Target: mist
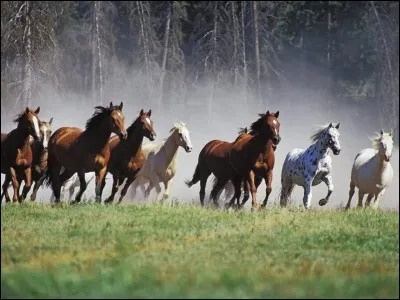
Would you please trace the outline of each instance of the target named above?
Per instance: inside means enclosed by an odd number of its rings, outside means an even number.
[[[210,88],[207,82],[201,83],[199,89],[188,92],[186,105],[170,96],[164,108],[157,111],[154,98],[147,102],[142,96],[139,87],[144,80],[142,74],[131,69],[128,73],[121,67],[122,78],[109,81],[104,88],[104,105],[108,105],[111,100],[115,104],[124,103],[125,127],[129,126],[138,115],[141,109],[147,110],[152,109],[152,117],[157,136],[155,143],[159,143],[170,135],[169,131],[175,122],[182,121],[186,123],[189,130],[193,148],[190,154],[179,148],[177,158],[177,173],[173,181],[170,200],[199,205],[199,183],[189,188],[184,184],[184,180],[192,177],[195,169],[200,151],[207,142],[214,139],[233,141],[237,136],[239,127],[248,126],[258,118],[258,113],[264,113],[268,110],[272,112],[280,111],[280,132],[282,139],[275,153],[276,160],[273,176],[273,186],[268,205],[279,204],[280,178],[282,166],[287,153],[294,148],[307,148],[310,144],[309,138],[317,125],[340,122],[340,142],[342,150],[339,156],[332,155],[334,191],[327,205],[319,209],[339,208],[347,204],[351,169],[354,158],[359,151],[372,145],[369,138],[381,129],[377,115],[375,102],[366,100],[362,104],[328,95],[321,90],[304,85],[304,78],[296,82],[289,80],[280,84],[279,88],[269,90],[262,106],[243,105],[243,90],[225,87],[221,83],[216,90],[215,100],[211,114],[206,111]],[[32,108],[41,107],[39,118],[47,122],[53,116],[53,131],[64,126],[74,126],[84,129],[85,124],[94,111],[91,99],[84,95],[73,93],[62,93],[47,87],[35,96],[31,104]],[[399,150],[395,147],[391,161],[394,172],[393,181],[380,203],[380,209],[399,209]],[[1,132],[8,132],[14,128],[13,117],[21,111],[14,108],[8,111],[1,111]],[[318,207],[318,201],[327,195],[327,187],[323,183],[313,187],[312,207]],[[315,72],[311,67],[307,66],[306,82],[312,82],[315,88],[320,80],[322,87],[326,75]],[[48,203],[51,193],[51,188],[42,187],[38,191],[37,202]],[[296,186],[292,195],[292,199],[296,205],[302,205],[303,188]],[[111,189],[112,176],[108,174],[102,200],[109,196]],[[257,191],[257,202],[261,204],[265,196],[265,183],[263,182]],[[86,195],[93,198],[95,189],[94,180],[86,188]],[[138,188],[136,201],[129,200],[130,190],[123,201],[133,203],[142,200],[142,193]],[[210,176],[207,185],[206,202],[208,202],[212,176]],[[352,207],[356,206],[358,199],[357,188],[352,200]],[[251,98],[251,94],[247,94],[248,103],[256,103]],[[154,199],[154,189],[148,201]],[[292,69],[291,73],[296,74],[300,70]],[[143,144],[150,143],[145,137]],[[251,207],[250,200],[245,207]],[[8,192],[12,197],[12,187]],[[387,132],[391,128],[382,128]],[[2,173],[2,183],[5,177]]]

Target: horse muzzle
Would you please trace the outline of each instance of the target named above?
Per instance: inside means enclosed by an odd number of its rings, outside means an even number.
[[[155,140],[155,136],[157,136],[153,133],[150,133],[148,137],[150,141],[154,141]]]
[[[391,157],[386,155],[384,155],[384,160],[387,162],[389,162]]]
[[[341,149],[334,149],[332,150],[334,155],[339,155],[341,151]]]
[[[192,147],[188,146],[186,146],[185,149],[186,152],[189,153],[192,151]]]
[[[119,132],[119,134],[118,135],[121,140],[126,140],[127,138],[127,133],[125,132],[126,133]]]
[[[278,145],[280,143],[281,139],[281,138],[278,134],[276,137],[275,135],[272,139],[272,141],[274,145]]]

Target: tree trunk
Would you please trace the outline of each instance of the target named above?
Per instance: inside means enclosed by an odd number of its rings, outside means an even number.
[[[146,78],[147,96],[146,94],[147,100],[150,100],[150,74],[149,59],[149,55],[147,39],[145,28],[145,23],[143,5],[142,1],[136,1],[137,5],[139,14],[139,18],[141,29],[141,36],[143,43],[143,49],[145,62],[146,74]]]
[[[212,112],[212,108],[214,103],[215,91],[216,72],[217,56],[217,41],[218,19],[218,1],[214,1],[213,18],[214,25],[213,29],[212,40],[212,76],[211,93],[208,105],[208,116],[210,119]]]
[[[173,1],[168,1],[168,7],[166,24],[164,37],[163,54],[162,59],[161,72],[159,86],[159,92],[158,103],[157,108],[158,106],[158,111],[160,111],[162,106],[163,96],[164,79],[166,70],[166,66],[168,50],[169,37],[170,33],[170,27]]]
[[[255,55],[256,65],[256,78],[257,98],[258,104],[261,105],[261,95],[260,74],[260,62],[259,41],[259,33],[258,12],[258,2],[254,0],[252,4],[253,14],[254,38]]]
[[[100,21],[100,9],[101,1],[95,1],[95,18],[96,28],[97,48],[98,65],[99,71],[99,91],[100,105],[103,105],[103,75],[102,62],[101,47],[99,23]]]
[[[234,74],[234,87],[236,88],[238,79],[238,75],[237,56],[238,51],[237,40],[238,40],[237,35],[238,22],[237,21],[236,15],[235,2],[237,1],[231,1],[231,14],[233,25],[233,51]]]
[[[31,14],[32,8],[31,6],[33,3],[29,1],[25,1],[23,5],[24,5],[24,29],[23,44],[24,50],[22,72],[23,78],[22,77],[23,85],[21,107],[23,109],[31,106],[32,92],[33,79],[32,68],[32,42],[31,38],[32,30],[32,25]]]
[[[96,46],[97,42],[96,35],[96,16],[95,18],[96,12],[96,6],[94,6],[93,10],[93,14],[92,31],[91,29],[92,35],[92,50],[92,66],[91,64],[92,70],[92,106],[96,106],[96,57],[97,59],[96,52]]]
[[[246,49],[245,28],[245,1],[241,1],[242,8],[241,11],[241,19],[242,39],[242,45],[243,65],[243,74],[244,78],[243,87],[243,99],[245,107],[247,108],[247,91],[248,79],[247,68]]]

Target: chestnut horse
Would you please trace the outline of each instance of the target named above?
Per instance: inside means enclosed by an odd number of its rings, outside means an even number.
[[[41,138],[39,127],[40,121],[37,114],[41,111],[39,106],[34,112],[27,107],[24,112],[16,116],[14,122],[18,124],[17,128],[8,133],[1,133],[1,173],[6,175],[6,177],[2,187],[3,193],[6,197],[6,202],[9,202],[10,200],[7,190],[10,181],[12,181],[14,191],[13,202],[22,202],[26,197],[31,187],[31,175],[32,153],[29,142],[29,138],[30,134],[35,140],[40,140]],[[23,176],[25,180],[25,184],[21,197],[19,194],[19,183],[18,176]]]
[[[31,181],[35,183],[33,189],[31,196],[31,201],[35,201],[37,192],[43,182],[45,173],[47,169],[47,150],[48,142],[50,138],[52,131],[51,126],[53,118],[51,118],[49,122],[41,121],[39,126],[42,139],[41,141],[35,140],[30,136],[29,138],[30,142],[30,146],[32,154],[31,175]],[[18,174],[19,187],[21,187],[21,183],[23,179],[22,174]],[[4,193],[0,196],[3,197]]]
[[[211,198],[214,202],[214,206],[218,207],[217,195],[230,179],[235,187],[235,193],[227,207],[231,207],[235,200],[239,203],[241,191],[241,184],[243,179],[249,183],[252,196],[252,207],[254,210],[257,206],[256,197],[256,191],[254,181],[254,173],[251,171],[255,164],[259,156],[265,149],[270,140],[276,145],[280,142],[280,138],[279,134],[280,124],[278,120],[279,112],[273,113],[268,112],[265,114],[259,114],[260,118],[251,125],[251,129],[255,134],[241,134],[233,143],[219,140],[213,140],[207,143],[200,152],[195,172],[191,181],[185,181],[189,188],[200,180],[200,201],[202,206],[204,205],[205,189],[207,180],[212,172],[218,181],[211,191]]]
[[[96,175],[96,202],[101,202],[101,185],[107,172],[107,166],[110,156],[110,150],[108,144],[108,139],[113,132],[121,139],[126,139],[127,135],[124,125],[124,117],[122,113],[123,103],[118,106],[113,106],[111,101],[109,107],[96,106],[95,111],[91,118],[87,121],[85,131],[75,127],[61,127],[53,133],[50,139],[48,147],[48,167],[45,177],[45,182],[47,186],[51,184],[57,205],[60,201],[60,192],[62,184],[77,172],[80,182],[80,189],[75,200],[71,204],[79,202],[87,186],[85,179],[85,173],[94,171]],[[59,175],[63,168],[63,173]]]
[[[142,144],[144,137],[148,138],[150,141],[154,141],[156,134],[153,128],[153,121],[150,119],[151,115],[151,108],[146,114],[142,109],[139,115],[127,130],[128,136],[124,142],[115,137],[109,139],[108,143],[111,153],[107,168],[107,171],[113,175],[113,185],[111,194],[105,201],[105,203],[109,203],[113,201],[115,196],[120,186],[127,177],[127,180],[120,194],[119,202],[121,202],[123,198],[126,194],[129,187],[136,178],[136,176],[142,167],[144,160],[144,155],[142,149]],[[105,185],[105,177],[101,189],[101,193]]]
[[[261,208],[265,208],[268,201],[269,196],[272,190],[272,182],[273,170],[275,162],[275,157],[274,153],[277,147],[271,140],[266,144],[264,151],[260,153],[254,166],[251,172],[255,173],[254,174],[254,180],[256,191],[264,178],[266,186],[266,195]],[[254,129],[249,131],[247,127],[243,128],[240,128],[239,133],[237,140],[246,136],[246,134],[254,135],[256,132]],[[241,207],[246,203],[249,198],[249,185],[243,182],[244,197],[240,206]],[[225,187],[224,186],[226,196],[233,195],[234,191],[233,187],[229,181]],[[214,187],[218,179],[214,178]]]

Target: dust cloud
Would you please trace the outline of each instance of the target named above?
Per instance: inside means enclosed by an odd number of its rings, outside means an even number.
[[[243,89],[220,88],[216,89],[215,100],[211,114],[207,114],[207,103],[210,92],[210,85],[203,83],[198,90],[188,90],[187,105],[173,97],[169,97],[167,106],[162,110],[158,111],[155,106],[156,101],[146,101],[139,90],[142,84],[132,84],[140,78],[139,73],[132,72],[122,81],[110,82],[104,88],[104,105],[108,105],[111,100],[115,104],[124,102],[125,127],[129,126],[141,109],[153,111],[152,116],[157,137],[155,142],[159,143],[169,135],[169,131],[175,122],[182,121],[187,124],[194,150],[189,154],[179,147],[177,158],[177,172],[171,188],[171,199],[199,205],[199,183],[189,188],[184,184],[184,180],[192,177],[197,163],[198,155],[204,145],[212,139],[232,141],[236,138],[239,127],[249,126],[258,117],[258,113],[264,113],[268,110],[273,112],[280,111],[281,133],[282,140],[275,153],[276,157],[273,179],[273,188],[268,205],[278,203],[281,170],[286,154],[294,148],[307,148],[310,144],[309,138],[317,125],[340,122],[340,141],[342,150],[339,156],[332,155],[334,190],[329,203],[323,208],[337,208],[345,205],[348,199],[349,181],[353,159],[360,150],[372,146],[369,138],[381,129],[376,112],[376,103],[370,99],[358,104],[353,100],[327,95],[315,86],[322,74],[317,74],[305,80],[314,82],[313,87],[291,81],[287,81],[278,88],[269,90],[262,106],[245,105],[243,99]],[[86,120],[90,118],[94,110],[92,100],[87,96],[71,93],[61,95],[55,91],[46,89],[32,100],[32,108],[41,107],[39,118],[47,121],[53,116],[53,132],[61,126],[74,126],[84,128]],[[399,150],[395,148],[391,162],[394,172],[394,178],[381,202],[380,208],[399,210]],[[9,111],[1,111],[1,132],[8,132],[14,128],[13,116],[20,112],[15,108]],[[327,194],[327,188],[323,183],[313,188],[312,207],[319,207],[317,202]],[[42,187],[38,193],[37,202],[48,202],[51,194],[51,188]],[[296,187],[292,196],[296,205],[302,205],[303,188]],[[258,204],[265,198],[265,184],[261,183],[257,194]],[[111,193],[111,177],[109,173],[108,178],[103,194],[103,200]],[[86,192],[87,196],[94,197],[94,179],[88,186]],[[211,184],[211,175],[207,185],[206,201],[208,201]],[[357,190],[352,201],[352,207],[356,205],[358,199]],[[248,103],[255,103],[252,96],[247,94]],[[125,200],[130,203],[129,190]],[[138,188],[137,197],[141,199],[142,195]],[[5,177],[2,173],[1,178],[3,183]],[[154,199],[154,191],[149,199]],[[12,196],[12,187],[8,191]],[[386,132],[391,128],[383,128]],[[249,200],[246,206],[251,206]],[[145,139],[144,143],[150,142]]]

